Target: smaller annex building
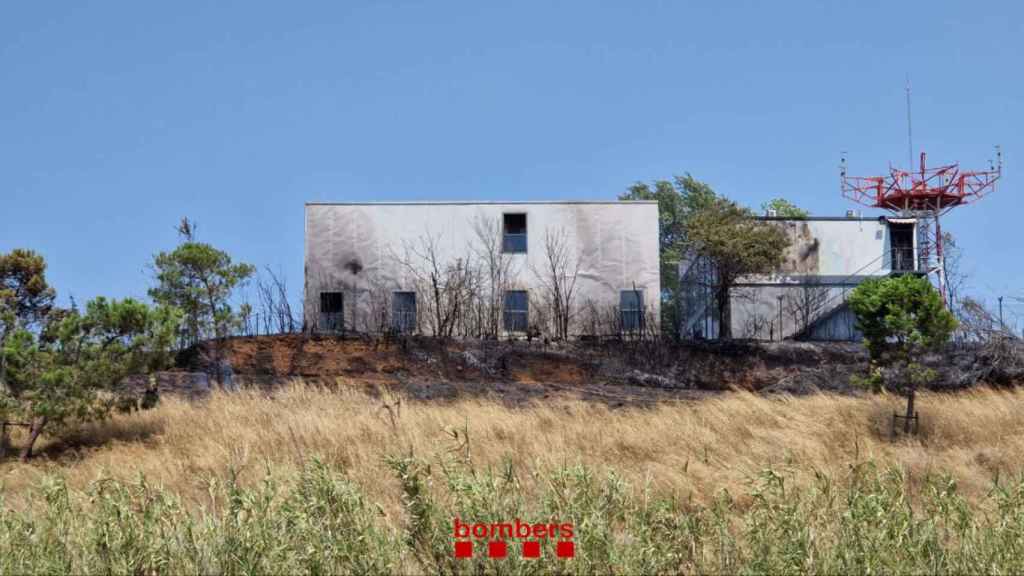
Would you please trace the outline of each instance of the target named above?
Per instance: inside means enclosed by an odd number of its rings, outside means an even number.
[[[660,277],[658,239],[658,207],[655,201],[564,201],[560,202],[415,202],[393,203],[307,203],[305,207],[305,249],[304,328],[311,332],[416,333],[455,336],[498,337],[525,334],[575,337],[616,332],[657,331],[660,308]]]
[[[730,292],[731,329],[733,337],[768,340],[795,339],[820,340],[859,340],[863,336],[855,329],[855,319],[846,302],[849,292],[867,278],[926,271],[927,265],[918,258],[917,220],[881,217],[865,218],[852,214],[846,217],[809,217],[801,219],[766,217],[760,219],[785,230],[792,240],[781,267],[770,274],[742,278]],[[713,295],[716,278],[714,267],[705,259],[691,255],[680,263],[679,317],[681,334],[688,339],[718,338],[719,330],[716,303]]]

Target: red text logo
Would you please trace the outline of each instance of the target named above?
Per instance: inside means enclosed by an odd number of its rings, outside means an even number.
[[[471,558],[476,553],[485,554],[489,558],[506,558],[510,554],[519,554],[524,558],[539,558],[541,554],[541,543],[546,540],[555,541],[555,555],[559,558],[573,558],[575,554],[573,523],[529,523],[516,519],[512,522],[480,523],[464,522],[458,518],[454,518],[454,557],[459,558]],[[486,550],[474,550],[474,540],[486,542]]]

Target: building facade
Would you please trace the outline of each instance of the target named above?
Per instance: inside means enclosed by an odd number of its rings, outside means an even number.
[[[536,334],[571,337],[612,332],[657,331],[660,305],[660,283],[658,239],[658,208],[656,202],[412,202],[408,203],[308,203],[305,207],[305,274],[304,327],[310,332],[397,332],[479,337]]]
[[[844,217],[811,217],[800,219],[765,217],[764,221],[784,229],[791,241],[780,268],[770,274],[742,277],[729,294],[732,337],[768,340],[795,339],[822,340],[860,340],[861,336],[855,327],[855,319],[845,301],[850,291],[866,279],[926,270],[928,266],[918,258],[917,223],[912,219]],[[686,338],[718,338],[719,330],[714,291],[717,279],[713,265],[705,259],[691,255],[680,263],[680,332]]]

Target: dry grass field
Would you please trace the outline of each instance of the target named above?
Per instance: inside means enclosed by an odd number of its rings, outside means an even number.
[[[921,436],[915,440],[890,440],[890,416],[905,403],[897,396],[763,396],[744,392],[728,393],[697,402],[662,403],[652,408],[616,408],[563,396],[515,409],[487,399],[469,399],[446,403],[412,403],[395,396],[321,390],[296,380],[292,386],[269,395],[258,391],[215,395],[206,402],[190,404],[169,398],[153,410],[124,415],[74,431],[62,440],[42,444],[42,459],[26,464],[11,462],[0,467],[9,502],[51,472],[66,476],[71,487],[81,487],[101,476],[130,479],[140,474],[193,500],[205,498],[204,480],[237,471],[247,481],[273,475],[288,478],[313,455],[341,467],[376,500],[391,510],[399,505],[399,486],[390,480],[384,455],[412,453],[427,459],[466,453],[478,467],[496,466],[510,460],[523,473],[542,473],[579,462],[595,469],[614,469],[636,486],[649,481],[658,492],[674,493],[707,503],[721,489],[742,494],[751,478],[767,467],[809,478],[813,470],[841,476],[855,463],[868,460],[905,469],[911,479],[939,471],[953,474],[969,497],[984,496],[996,474],[1015,474],[1024,462],[1024,392],[978,389],[957,394],[923,394],[918,402],[922,415]]]
[[[892,441],[889,436],[890,417],[903,400],[885,396],[844,396],[768,397],[744,392],[726,393],[702,401],[663,403],[651,408],[614,408],[566,396],[512,408],[495,400],[474,398],[446,403],[401,401],[383,389],[377,393],[325,391],[297,380],[289,387],[271,393],[216,394],[200,404],[165,399],[157,408],[85,427],[42,446],[40,459],[29,463],[0,463],[3,505],[13,513],[36,514],[45,493],[38,488],[56,480],[85,501],[98,481],[118,480],[129,486],[144,475],[146,486],[174,495],[182,509],[198,515],[217,510],[231,494],[212,486],[292,485],[314,459],[343,475],[372,507],[381,530],[398,534],[416,521],[410,517],[410,488],[395,463],[400,458],[440,469],[455,461],[474,478],[500,476],[502,471],[514,470],[517,498],[540,499],[552,489],[551,478],[576,467],[602,479],[612,472],[627,498],[685,502],[687,509],[713,509],[723,493],[731,495],[730,511],[737,525],[751,522],[747,514],[762,504],[756,488],[766,469],[784,480],[791,494],[820,489],[822,478],[845,487],[863,463],[899,473],[902,495],[911,506],[936,477],[954,481],[965,506],[980,510],[990,509],[994,483],[1018,477],[1024,462],[1024,392],[979,389],[954,395],[925,394],[920,397],[921,431],[918,438]],[[433,565],[409,552],[387,568],[418,571]],[[728,570],[730,565],[720,558],[714,564],[679,560],[680,569]],[[437,494],[452,489],[450,482],[427,482],[427,490]],[[195,570],[223,569],[223,564],[197,564]],[[11,539],[0,526],[0,548]]]

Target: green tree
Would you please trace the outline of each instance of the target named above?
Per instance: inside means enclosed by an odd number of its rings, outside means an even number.
[[[662,291],[661,322],[662,330],[676,337],[679,323],[677,300],[679,285],[678,266],[687,249],[687,228],[689,220],[697,212],[713,203],[718,198],[711,187],[688,174],[668,180],[659,180],[650,184],[637,182],[618,198],[625,201],[634,200],[657,201],[659,209],[659,242],[661,283]]]
[[[7,254],[0,254],[0,339],[4,338],[17,327],[31,327],[37,324],[48,315],[54,304],[55,290],[48,284],[45,276],[46,264],[42,256],[31,250],[15,249]]]
[[[932,373],[921,365],[920,360],[925,352],[938,349],[947,342],[958,323],[944,304],[941,296],[926,278],[909,275],[867,280],[854,289],[847,302],[857,318],[857,327],[864,335],[873,368],[887,366],[894,375],[892,385],[903,390],[908,399],[904,432],[910,432],[910,420],[914,415],[914,401],[918,385],[932,379]]]
[[[781,265],[784,253],[790,242],[789,238],[781,228],[755,218],[752,211],[724,198],[716,197],[713,201],[697,210],[689,217],[687,225],[687,245],[697,254],[709,258],[717,272],[718,278],[715,293],[719,324],[719,337],[725,339],[731,338],[731,310],[730,293],[737,280],[744,275],[769,273]]]
[[[230,255],[207,244],[194,240],[195,225],[184,218],[178,229],[183,241],[172,252],[161,252],[154,257],[153,265],[157,284],[149,290],[149,295],[156,303],[177,308],[183,312],[182,337],[187,344],[194,344],[206,338],[224,338],[239,320],[239,315],[232,310],[230,300],[233,290],[253,275],[255,269],[251,264],[233,262]]]
[[[42,323],[50,314],[54,307],[55,291],[48,283],[45,276],[46,266],[44,258],[33,250],[15,249],[9,253],[0,255],[0,349],[6,346],[19,330],[38,330]],[[0,354],[0,422],[6,422],[15,408],[9,393],[7,359]],[[6,453],[9,444],[8,427],[0,424],[0,458]]]
[[[785,199],[781,198],[775,198],[761,205],[762,211],[767,214],[770,211],[774,211],[777,217],[797,219],[805,219],[809,216],[809,212],[796,206]]]
[[[110,300],[100,297],[88,303],[84,314],[77,310],[52,311],[39,331],[31,331],[21,327],[15,329],[0,348],[0,357],[6,366],[5,388],[0,394],[0,401],[9,417],[19,418],[29,429],[29,435],[21,453],[22,460],[30,459],[35,442],[44,431],[59,430],[71,423],[105,418],[114,404],[119,386],[126,376],[158,369],[168,364],[181,313],[170,307],[151,308],[132,299]]]

